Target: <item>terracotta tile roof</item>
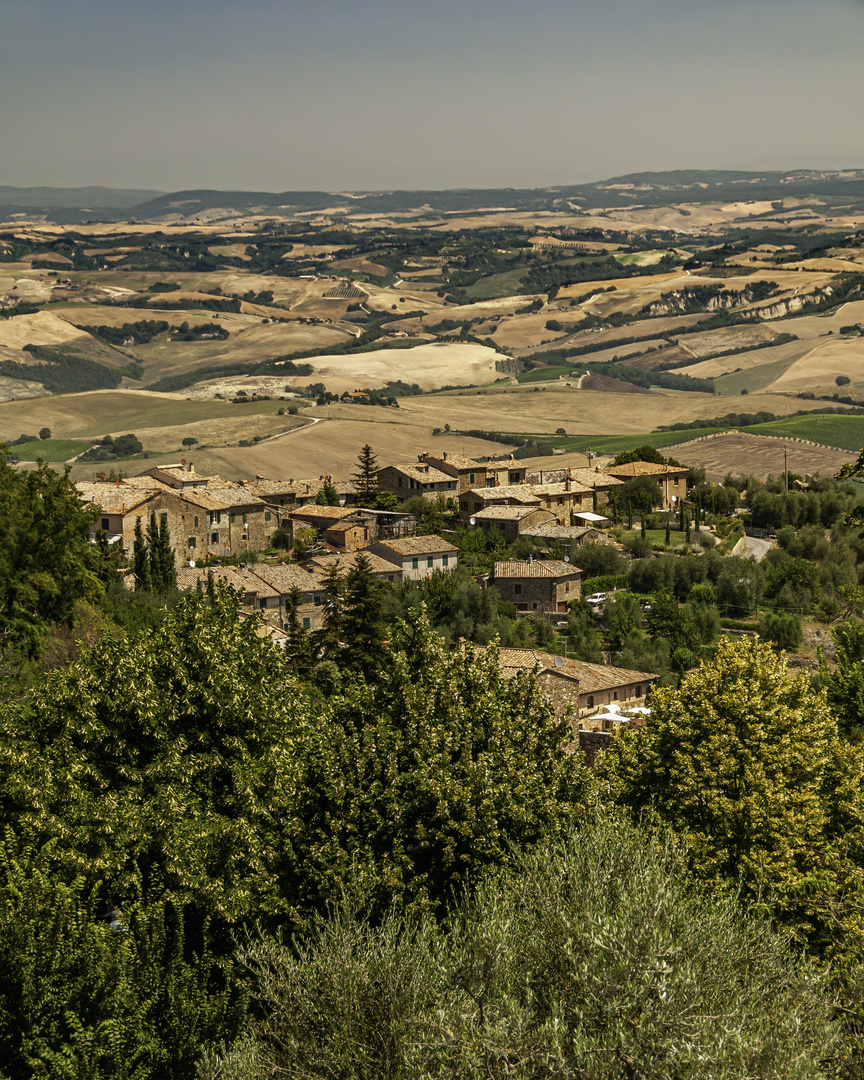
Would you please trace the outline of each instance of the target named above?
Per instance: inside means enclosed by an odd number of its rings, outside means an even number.
[[[177,570],[178,588],[193,590],[197,588],[197,582],[201,582],[202,588],[206,588],[208,577],[211,573],[214,579],[226,582],[233,588],[244,594],[253,593],[260,597],[274,597],[280,595],[278,591],[260,577],[244,567],[182,567]]]
[[[373,572],[377,575],[392,575],[401,574],[401,569],[391,562],[367,550],[361,552],[337,553],[315,556],[307,563],[309,569],[317,578],[317,588],[322,587],[324,573],[332,566],[337,566],[341,573],[345,574],[353,568],[359,555],[363,555],[368,561]]]
[[[569,488],[566,482],[531,485],[526,485],[537,495],[542,495],[587,494],[592,490],[577,483],[571,482]]]
[[[542,671],[553,671],[565,677],[579,680],[581,693],[589,694],[637,683],[647,683],[655,681],[660,677],[655,674],[575,660],[536,650],[501,648],[499,652],[499,662],[504,674],[514,674],[520,670],[531,670],[538,665]]]
[[[397,464],[385,467],[396,471],[411,479],[423,484],[444,483],[455,486],[455,478],[431,466],[412,464]]]
[[[428,454],[429,461],[437,461],[452,466],[458,470],[473,470],[482,471],[487,467],[464,455],[448,452],[446,458],[441,454]]]
[[[305,593],[317,591],[320,587],[318,578],[299,565],[291,564],[254,564],[252,572],[272,587],[279,595],[285,595],[296,587]]]
[[[535,505],[492,505],[476,512],[475,516],[476,520],[519,520],[533,513],[544,513],[554,520],[554,516],[551,511],[543,510]]]
[[[124,485],[118,486],[114,483],[97,483],[79,482],[74,485],[84,503],[98,505],[104,513],[125,514],[144,504],[159,493],[158,490],[131,488]]]
[[[570,478],[577,483],[593,490],[594,488],[605,489],[623,484],[623,481],[607,473],[585,468],[569,468],[567,471]]]
[[[176,497],[207,510],[229,510],[242,507],[258,507],[263,508],[264,503],[246,489],[239,486],[226,484],[213,490],[201,488],[191,488],[183,490],[174,489],[170,492]]]
[[[389,549],[402,556],[428,555],[435,553],[448,553],[459,551],[453,544],[436,535],[424,535],[383,541],[379,541],[379,546]]]
[[[306,506],[292,510],[288,513],[289,517],[304,520],[327,521],[337,521],[360,514],[362,511],[355,508],[328,506],[311,504]]]
[[[609,475],[616,477],[624,477],[631,478],[639,476],[655,477],[659,476],[676,475],[680,476],[687,473],[687,467],[674,466],[663,464],[657,464],[649,462],[638,461],[616,466],[607,466],[604,471]]]
[[[491,502],[509,500],[513,502],[527,504],[539,504],[539,499],[528,485],[505,485],[494,487],[487,487],[471,489],[470,495],[479,500]]]
[[[578,526],[562,526],[554,522],[529,526],[523,530],[523,535],[544,538],[568,540],[580,539],[585,535],[591,533],[603,535],[597,528]]]
[[[572,564],[558,560],[542,560],[524,561],[513,560],[505,562],[498,562],[494,564],[493,578],[529,578],[550,579],[580,575],[582,570]]]

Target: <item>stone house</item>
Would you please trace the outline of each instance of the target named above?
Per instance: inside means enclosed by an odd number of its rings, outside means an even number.
[[[540,501],[540,506],[552,512],[560,525],[572,525],[572,515],[585,510],[590,511],[593,504],[593,495],[591,490],[567,479],[560,483],[537,485],[530,485],[530,490]]]
[[[485,462],[484,467],[486,471],[486,487],[519,485],[526,483],[527,467],[523,465],[511,454],[507,459]]]
[[[526,484],[472,489],[463,493],[459,498],[460,521],[465,526],[470,525],[472,516],[493,506],[516,506],[536,508],[542,508],[540,499]]]
[[[593,544],[600,544],[614,546],[614,540],[612,536],[595,527],[587,526],[560,526],[554,519],[550,524],[532,524],[522,529],[522,534],[542,542],[550,543],[554,541],[565,542],[582,546]]]
[[[294,588],[302,594],[302,600],[298,608],[297,616],[302,626],[307,629],[319,629],[323,624],[322,584],[319,575],[295,564],[262,564],[253,564],[252,572],[260,579],[274,590],[278,597],[278,625],[285,629],[289,624],[287,599]]]
[[[523,561],[511,560],[504,562],[496,562],[487,580],[488,585],[496,587],[503,601],[515,604],[517,611],[551,614],[566,612],[568,603],[581,597],[581,570],[568,562],[556,560],[535,560]]]
[[[375,553],[371,548],[362,552],[328,553],[314,556],[307,561],[306,565],[311,573],[315,574],[322,588],[325,575],[335,566],[344,577],[354,566],[357,558],[361,555],[367,559],[373,573],[378,580],[383,581],[396,582],[402,580],[402,569],[394,562],[386,559]]]
[[[178,562],[193,561],[209,556],[224,557],[266,550],[270,545],[270,540],[278,525],[275,512],[245,489],[237,485],[226,485],[212,489],[188,489],[162,494],[162,513],[166,515]]]
[[[74,485],[82,501],[87,505],[98,508],[100,514],[91,524],[90,531],[91,537],[95,537],[97,531],[105,532],[112,543],[120,543],[127,552],[131,553],[133,547],[136,518],[140,517],[145,528],[151,511],[158,511],[161,507],[159,490],[127,487],[124,483],[93,483],[79,482]]]
[[[458,564],[458,549],[448,541],[434,535],[421,536],[381,541],[373,545],[370,551],[398,568],[401,572],[401,578],[416,581],[431,577],[436,570],[453,570]]]
[[[686,497],[686,480],[688,468],[640,461],[616,466],[606,466],[605,473],[625,483],[633,478],[645,476],[655,480],[660,486],[662,498],[661,509],[669,509],[681,499]]]
[[[473,514],[475,525],[487,532],[491,529],[499,529],[508,545],[514,543],[520,535],[528,535],[532,528],[540,528],[549,523],[557,524],[557,519],[551,511],[532,506],[492,505]]]
[[[460,496],[463,492],[479,486],[485,486],[487,473],[485,464],[481,464],[461,454],[444,451],[440,456],[427,453],[420,455],[420,461],[429,465],[448,475],[457,479],[457,492]]]
[[[399,465],[388,465],[381,469],[378,475],[379,489],[396,495],[401,501],[418,494],[428,498],[440,495],[452,497],[457,495],[458,479],[420,460],[417,464]]]
[[[280,627],[281,623],[279,616],[279,594],[268,583],[245,567],[221,566],[208,568],[182,566],[177,569],[178,587],[183,590],[193,591],[198,588],[199,582],[202,589],[206,589],[210,575],[216,581],[224,581],[241,595],[239,611],[248,617],[259,612],[268,624]]]

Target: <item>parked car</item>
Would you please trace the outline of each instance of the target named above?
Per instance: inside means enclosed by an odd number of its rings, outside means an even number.
[[[586,602],[590,604],[598,605],[606,602],[608,598],[608,594],[604,592],[599,592],[592,594],[586,598]]]

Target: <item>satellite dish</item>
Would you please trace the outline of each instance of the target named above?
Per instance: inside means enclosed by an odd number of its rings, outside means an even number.
[[[246,564],[246,568],[249,570],[251,570],[253,565],[251,562],[247,562]]]
[[[196,564],[194,560],[190,560],[189,565],[190,568],[195,568]]]
[[[472,526],[476,526],[476,517],[471,517],[469,520],[469,524]]]
[[[563,559],[563,560],[565,563],[569,563],[570,559],[569,555],[565,555]]]
[[[560,656],[556,656],[554,659],[554,665],[557,669],[563,667],[564,659]]]

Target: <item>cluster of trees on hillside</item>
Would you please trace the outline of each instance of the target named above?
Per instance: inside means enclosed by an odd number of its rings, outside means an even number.
[[[109,435],[104,436],[97,445],[80,455],[79,460],[83,462],[98,462],[119,460],[131,457],[143,451],[143,445],[138,437],[130,433],[116,438]]]
[[[169,330],[169,323],[159,320],[140,320],[132,323],[125,323],[121,326],[99,325],[79,325],[78,328],[110,344],[121,346],[125,344],[144,344],[148,343],[161,333]]]
[[[121,371],[69,352],[44,346],[26,345],[23,350],[32,355],[39,363],[23,364],[10,360],[0,360],[0,375],[14,379],[39,382],[50,393],[70,393],[118,387],[122,379]]]

